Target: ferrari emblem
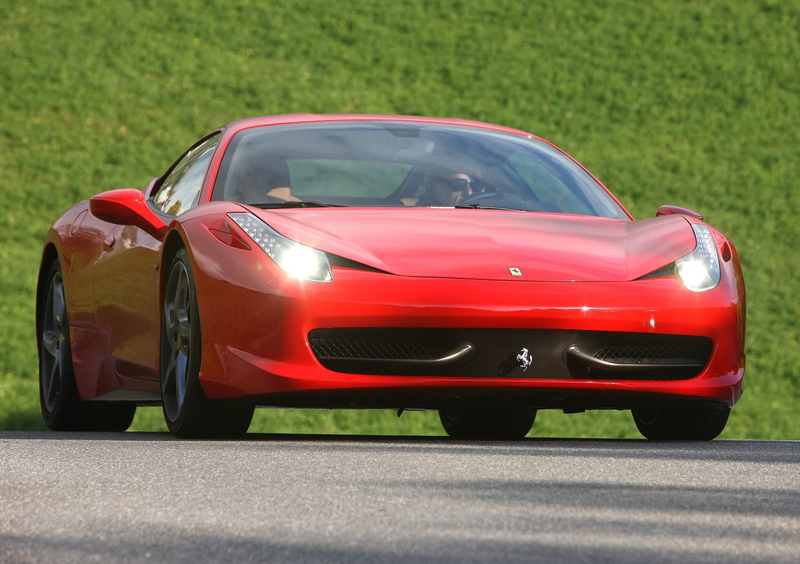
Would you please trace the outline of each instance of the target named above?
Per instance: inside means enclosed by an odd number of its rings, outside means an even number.
[[[533,361],[533,357],[529,353],[528,348],[523,348],[520,353],[516,356],[517,360],[525,372],[530,365],[531,365]]]
[[[513,267],[509,267],[509,270],[512,276],[522,276],[522,273],[520,269],[518,268]]]

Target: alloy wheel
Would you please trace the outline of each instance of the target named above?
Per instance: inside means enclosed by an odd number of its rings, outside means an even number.
[[[166,366],[162,380],[162,392],[165,411],[168,417],[173,421],[177,419],[186,398],[189,370],[189,361],[192,350],[192,323],[190,301],[189,278],[185,265],[176,260],[171,271],[167,287],[164,308],[164,334],[162,348],[162,365]]]
[[[68,349],[68,326],[64,293],[63,279],[60,272],[56,271],[52,277],[48,288],[42,321],[41,362],[40,381],[43,405],[48,413],[55,412],[64,382],[65,355],[71,353]]]

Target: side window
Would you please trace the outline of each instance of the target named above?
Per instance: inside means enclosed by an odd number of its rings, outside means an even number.
[[[216,134],[188,152],[184,157],[175,167],[164,181],[154,198],[154,203],[158,209],[167,214],[176,216],[190,209],[196,205],[198,196],[215,147],[220,138],[220,134]]]

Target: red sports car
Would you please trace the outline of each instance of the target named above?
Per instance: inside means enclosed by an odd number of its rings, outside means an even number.
[[[601,183],[572,158],[549,143],[523,131],[465,120],[375,115],[284,115],[236,121],[203,137],[143,190],[123,189],[101,193],[72,207],[53,224],[46,237],[37,289],[37,329],[40,364],[40,399],[44,419],[51,429],[124,430],[130,425],[137,405],[161,405],[170,431],[180,437],[236,437],[246,432],[256,406],[417,409],[436,410],[448,435],[467,438],[521,438],[529,432],[538,409],[560,409],[567,413],[596,409],[630,409],[641,434],[652,439],[712,439],[722,431],[741,393],[744,369],[745,287],[734,244],[694,212],[673,206],[660,207],[655,218],[636,221]]]

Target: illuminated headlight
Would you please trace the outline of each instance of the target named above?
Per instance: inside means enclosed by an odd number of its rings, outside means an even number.
[[[279,266],[290,276],[303,280],[325,282],[332,280],[333,276],[329,262],[324,252],[301,244],[288,239],[279,234],[257,217],[248,213],[232,213],[227,215]]]
[[[715,243],[708,227],[701,225],[692,225],[697,241],[697,245],[694,251],[675,262],[675,273],[689,290],[698,292],[710,290],[716,287],[720,280],[720,266]]]

